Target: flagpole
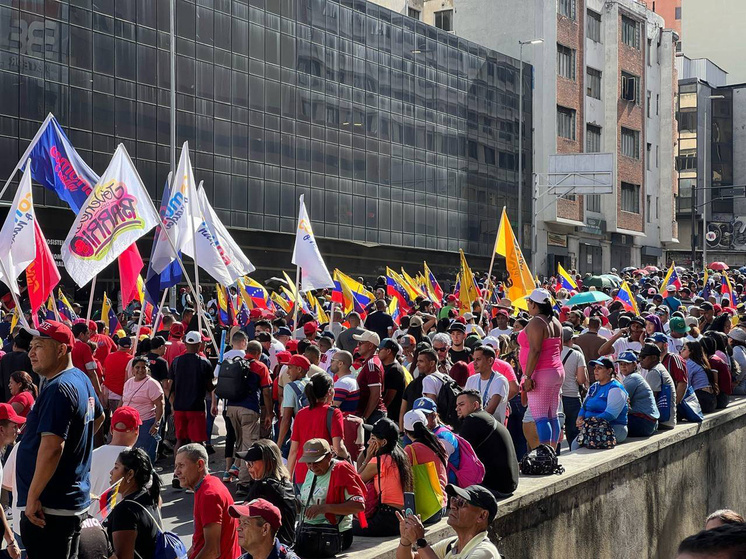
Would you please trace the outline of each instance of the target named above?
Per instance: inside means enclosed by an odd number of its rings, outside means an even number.
[[[23,155],[19,160],[4,186],[0,192],[0,200],[9,186],[13,178],[22,166],[22,162],[26,161],[31,151],[32,151],[46,127],[54,116],[50,111],[32,139]]]
[[[53,292],[53,288],[51,293],[50,294],[51,299],[52,297],[53,308],[53,312],[57,321],[62,322],[57,306],[57,302],[55,298]]]
[[[12,286],[8,285],[10,291],[15,304],[18,310],[19,315],[19,319],[26,328],[29,328],[29,325],[25,318],[24,314],[23,314],[19,299]],[[8,275],[3,262],[0,258],[0,270],[2,271],[2,275],[9,281],[13,281]]]
[[[94,293],[97,281],[97,275],[92,278],[89,299],[88,307],[87,312],[86,319],[87,323],[91,319],[92,307],[94,297]]]
[[[300,266],[296,266],[295,293],[295,298],[293,312],[293,329],[295,330],[298,328],[297,323],[297,319],[298,307],[300,300],[300,293],[299,288],[300,282],[301,270]]]
[[[502,213],[501,215],[501,219],[498,225],[495,241],[492,253],[491,260],[488,273],[488,284],[487,286],[490,291],[490,295],[493,288],[492,275],[493,267],[494,265],[497,248],[500,229],[500,223],[502,219]],[[503,206],[503,214],[505,210],[505,206]]]
[[[165,303],[165,299],[167,295],[169,290],[165,289],[163,293],[157,313],[153,323],[152,326],[154,330],[158,324],[159,319],[163,316],[162,308]]]

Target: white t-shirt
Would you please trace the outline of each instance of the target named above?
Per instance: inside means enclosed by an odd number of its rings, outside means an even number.
[[[16,480],[16,463],[19,444],[16,444],[12,449],[9,455],[4,469],[0,463],[0,477],[3,487],[12,492],[12,500],[11,504],[12,518],[12,529],[15,534],[21,534],[20,525],[21,510],[17,505],[18,494]]]
[[[329,373],[329,369],[331,361],[334,355],[338,350],[336,348],[332,348],[320,355],[319,367],[321,367],[325,372]]]
[[[613,356],[614,360],[620,354],[625,351],[631,350],[637,352],[638,352],[642,349],[642,345],[640,342],[630,341],[629,338],[618,338],[613,344],[614,351]]]
[[[490,331],[488,335],[496,338],[501,335],[509,335],[513,332],[512,328],[503,329],[495,328]]]
[[[272,338],[270,344],[269,353],[270,369],[270,373],[274,370],[278,362],[277,357],[277,353],[286,349],[279,340]]]
[[[90,491],[92,498],[100,496],[105,490],[111,486],[110,479],[110,473],[120,453],[130,447],[117,445],[104,445],[93,450],[92,454],[90,474]],[[91,507],[91,511],[98,510],[98,501],[93,501]]]
[[[423,379],[422,390],[423,396],[427,394],[433,394],[437,398],[439,392],[443,385],[443,375],[437,372],[435,372],[428,375]]]
[[[478,391],[482,396],[483,408],[485,408],[494,395],[501,395],[501,400],[493,415],[497,421],[501,423],[505,422],[508,400],[509,384],[507,378],[501,374],[493,371],[490,379],[483,380],[479,374],[475,374],[468,377],[465,385],[465,389],[473,389]]]
[[[237,349],[230,349],[224,353],[223,358],[224,361],[238,357],[246,357],[246,351]],[[218,364],[214,370],[214,377],[217,378],[219,374],[220,364]]]
[[[562,385],[561,392],[562,396],[569,397],[579,397],[579,389],[576,378],[578,368],[586,366],[584,354],[580,351],[563,346],[561,356],[565,373],[565,377]],[[574,352],[568,356],[568,355],[570,351]]]

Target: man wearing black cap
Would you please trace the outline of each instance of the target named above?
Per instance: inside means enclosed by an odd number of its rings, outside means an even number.
[[[642,347],[642,339],[644,332],[644,321],[640,316],[631,317],[627,328],[621,328],[605,343],[598,349],[598,354],[601,356],[613,355],[615,357],[621,353],[630,350],[639,352]]]
[[[449,356],[452,363],[455,363],[461,361],[468,363],[472,360],[471,350],[463,345],[466,337],[466,325],[458,320],[454,320],[451,324],[448,332],[450,335],[452,342],[449,351]]]
[[[701,308],[702,315],[699,320],[700,328],[700,333],[704,334],[712,324],[714,320],[715,312],[713,304],[708,301],[705,301],[699,305],[700,310]]]
[[[661,362],[662,351],[661,346],[667,347],[667,342],[655,341],[655,343],[646,343],[640,352],[639,357],[641,369],[641,374],[652,390],[662,416],[659,420],[659,429],[673,429],[676,425],[676,404],[681,401],[686,390],[687,382],[685,368],[682,382],[675,382],[667,369]],[[676,401],[666,401],[667,409],[661,410],[663,402],[660,398],[661,393],[667,385],[670,398]],[[679,398],[678,391],[681,395]]]
[[[500,555],[497,549],[489,540],[488,529],[497,514],[498,504],[491,492],[480,485],[472,485],[462,489],[449,483],[446,487],[446,492],[450,498],[447,524],[452,527],[457,536],[446,538],[431,545],[425,537],[425,529],[420,519],[413,515],[402,516],[398,511],[400,530],[400,539],[396,554],[396,559],[444,559],[448,556],[454,559],[462,557],[472,559],[499,559]],[[413,552],[415,546],[417,551]]]

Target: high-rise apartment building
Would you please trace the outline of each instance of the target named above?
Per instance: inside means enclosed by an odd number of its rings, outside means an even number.
[[[682,0],[641,0],[650,10],[661,16],[664,20],[665,28],[674,30],[679,37],[676,47],[677,52],[681,52],[682,38]]]

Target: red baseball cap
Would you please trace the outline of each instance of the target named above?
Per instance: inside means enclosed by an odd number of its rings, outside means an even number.
[[[142,423],[139,412],[135,408],[128,406],[121,406],[114,411],[111,418],[111,427],[112,431],[127,432],[136,430]],[[116,424],[123,424],[124,428],[116,428]]]
[[[509,315],[508,311],[504,309],[498,309],[496,313],[496,315],[502,315],[508,317]]]
[[[234,518],[245,517],[258,517],[269,523],[274,530],[278,530],[281,525],[281,512],[275,505],[264,499],[259,498],[248,502],[243,505],[231,505],[228,510],[230,516]]]
[[[722,306],[719,304],[715,304],[713,307],[716,314],[718,314],[722,312]]]
[[[293,352],[297,352],[299,341],[295,339],[291,339],[286,342],[285,346],[287,351]]]
[[[279,363],[281,364],[285,364],[289,363],[290,359],[291,359],[292,355],[290,351],[284,350],[286,351],[280,351],[276,353],[276,357]]]
[[[303,327],[303,331],[305,335],[309,335],[318,331],[318,326],[316,322],[315,321],[311,321],[306,323]]]
[[[450,294],[446,297],[446,301],[450,302],[455,301],[456,301],[456,299],[455,295],[451,294]]]
[[[184,333],[184,325],[178,322],[176,322],[170,327],[169,334],[173,337],[179,339],[183,337]]]
[[[89,321],[87,322],[89,330],[96,333],[98,332],[98,327],[95,321],[91,320],[87,320]]]
[[[250,319],[258,319],[263,317],[262,309],[258,308],[254,308],[249,311],[249,315]]]
[[[31,336],[36,337],[52,339],[68,346],[68,351],[70,351],[75,343],[75,339],[70,328],[64,324],[59,322],[50,320],[41,323],[37,329],[27,328],[21,328]]]
[[[300,355],[292,355],[288,362],[288,365],[298,366],[305,371],[308,371],[310,367],[310,363],[308,359],[304,356]]]
[[[19,415],[14,409],[11,404],[5,403],[0,403],[0,420],[9,420],[14,423],[21,425],[26,422],[26,418]]]

